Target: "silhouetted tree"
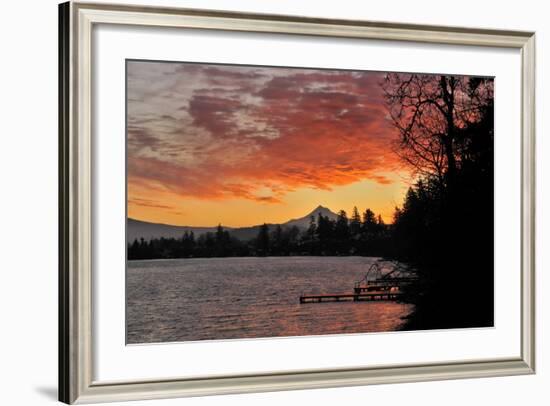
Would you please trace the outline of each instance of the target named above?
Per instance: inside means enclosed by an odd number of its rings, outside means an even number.
[[[256,249],[259,256],[265,256],[269,254],[270,242],[269,229],[268,225],[264,223],[260,228],[256,240]]]
[[[289,228],[285,228],[283,235],[284,235],[283,239],[285,244],[283,251],[283,255],[289,255],[291,254],[296,255],[300,253],[300,246],[299,248],[300,240],[300,230],[297,226],[293,226]]]
[[[390,114],[400,134],[399,155],[416,169],[419,179],[408,190],[402,208],[396,210],[392,227],[392,256],[416,269],[419,281],[409,288],[414,294],[409,296],[416,306],[406,328],[432,328],[490,326],[493,322],[493,145],[493,80],[481,78],[423,75],[391,75],[387,77],[384,85]],[[462,278],[473,283],[464,284]]]
[[[285,248],[286,244],[281,225],[276,225],[272,233],[270,238],[271,244],[270,250],[272,255],[281,255]]]
[[[376,215],[371,209],[367,208],[363,215],[362,232],[364,238],[362,239],[367,240],[372,239],[375,235],[377,231]]]
[[[358,236],[360,234],[361,230],[361,217],[359,212],[356,206],[354,206],[352,213],[352,215],[349,222],[350,235],[354,238]]]
[[[316,231],[317,239],[317,243],[314,249],[314,253],[318,255],[326,255],[330,253],[333,249],[334,229],[334,222],[330,220],[327,216],[323,216],[320,212],[318,215]]]
[[[344,210],[340,210],[337,217],[334,228],[334,241],[336,253],[341,254],[345,254],[349,253],[350,247],[350,234],[349,223],[348,219],[347,214]]]
[[[454,181],[457,169],[461,164],[460,131],[471,124],[479,121],[486,105],[493,100],[493,81],[481,78],[469,78],[465,76],[390,73],[386,75],[383,85],[389,112],[395,126],[400,132],[400,142],[396,152],[420,174],[424,176],[434,176],[441,185]]]

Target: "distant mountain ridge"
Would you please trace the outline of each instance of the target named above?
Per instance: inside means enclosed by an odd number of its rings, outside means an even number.
[[[320,205],[310,213],[302,218],[297,219],[293,219],[288,222],[281,224],[288,227],[296,226],[299,228],[304,229],[308,228],[312,217],[314,217],[316,221],[319,214],[323,216],[327,217],[331,220],[335,220],[338,216],[333,212],[329,209]]]
[[[217,227],[206,227],[178,226],[159,223],[154,223],[128,218],[127,221],[127,241],[130,242],[141,239],[148,240],[156,238],[179,238],[186,232],[193,232],[197,237],[208,232],[215,232]],[[295,226],[302,230],[306,229],[309,226],[311,217],[317,218],[319,214],[327,217],[332,220],[336,219],[338,215],[327,208],[320,205],[311,212],[305,216],[297,219],[292,219],[284,223],[279,224],[284,228],[289,228]],[[231,235],[240,240],[245,241],[249,240],[257,236],[261,224],[247,227],[226,227],[222,225]],[[267,224],[270,228],[279,225],[277,224]]]

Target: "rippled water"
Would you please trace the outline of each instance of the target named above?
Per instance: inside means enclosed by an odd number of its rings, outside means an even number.
[[[373,302],[352,302],[299,304],[299,296],[303,293],[338,293],[351,292],[355,281],[361,279],[376,258],[362,257],[277,257],[259,258],[250,257],[246,258],[188,259],[141,261],[129,261],[127,272],[127,343],[143,343],[197,340],[226,339],[391,331],[398,329],[403,322],[401,318],[412,310],[411,305],[385,301]]]

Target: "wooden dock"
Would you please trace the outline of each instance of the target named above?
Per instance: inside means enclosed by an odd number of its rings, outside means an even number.
[[[418,280],[415,275],[411,276],[410,272],[404,272],[398,267],[388,272],[383,273],[382,261],[378,261],[371,265],[363,279],[355,282],[352,293],[320,294],[302,294],[299,299],[301,304],[310,303],[335,302],[351,301],[355,302],[364,301],[394,301],[399,300],[403,294],[402,288]]]
[[[382,290],[378,291],[374,291],[350,293],[334,294],[306,295],[300,295],[300,304],[311,303],[331,302],[350,301],[364,301],[397,300],[402,294],[402,292],[395,290]]]

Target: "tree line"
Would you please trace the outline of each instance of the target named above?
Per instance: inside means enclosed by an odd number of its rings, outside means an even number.
[[[395,211],[391,236],[392,257],[407,265],[417,273],[417,282],[408,288],[408,298],[416,307],[405,323],[406,329],[476,327],[493,326],[494,276],[493,239],[494,192],[494,109],[493,80],[488,78],[410,74],[388,74],[383,84],[389,113],[400,135],[394,149],[417,175],[417,180],[409,189],[401,207]]]
[[[179,238],[157,238],[147,241],[143,239],[135,240],[128,245],[128,260],[172,258],[259,256],[322,255],[350,255],[383,256],[388,254],[390,231],[390,227],[385,224],[381,216],[368,209],[361,215],[355,206],[350,217],[344,210],[340,210],[335,220],[319,213],[317,217],[311,216],[309,226],[304,231],[296,226],[290,227],[264,224],[259,227],[257,236],[249,241],[241,241],[233,236],[219,224],[215,232],[207,232],[196,237],[192,231],[186,232]]]

